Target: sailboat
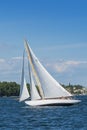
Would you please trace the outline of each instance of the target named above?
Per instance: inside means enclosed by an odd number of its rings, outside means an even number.
[[[27,40],[26,42],[25,40],[25,48],[27,55],[29,63],[29,68],[28,66],[29,70],[30,84],[30,95],[29,94],[28,90],[24,88],[27,88],[26,84],[25,86],[24,73],[24,57],[23,60],[22,75],[22,79],[20,92],[23,98],[22,99],[22,100],[21,99],[21,95],[20,97],[20,101],[23,101],[24,100],[26,104],[32,106],[40,106],[57,105],[71,105],[76,104],[80,102],[80,100],[72,99],[72,96],[74,96],[70,93],[59,84],[48,72],[43,66],[35,55],[32,50],[28,44]],[[29,95],[30,97],[30,100],[25,100],[29,98]],[[27,95],[25,96],[22,95]]]

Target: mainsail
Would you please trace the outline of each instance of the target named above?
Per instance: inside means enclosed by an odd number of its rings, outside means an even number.
[[[42,99],[44,98],[44,94],[42,88],[41,89],[41,84],[39,80],[38,76],[34,67],[34,65],[32,61],[33,60],[31,55],[30,50],[28,46],[27,41],[25,41],[25,48],[28,55],[28,59],[32,69],[34,75],[39,88],[40,95]]]
[[[29,59],[30,64],[33,70],[36,70],[32,72],[36,74],[33,75],[36,76],[38,75],[38,80],[40,83],[39,89],[43,92],[42,95],[43,98],[54,98],[63,97],[72,96],[69,92],[64,89],[56,80],[52,77],[42,65],[35,55],[31,49],[28,45],[26,41],[26,48]]]
[[[27,87],[25,78],[24,73],[24,52],[23,54],[23,60],[22,73],[21,83],[20,90],[20,96],[19,101],[23,101],[29,97],[31,96],[29,95]]]

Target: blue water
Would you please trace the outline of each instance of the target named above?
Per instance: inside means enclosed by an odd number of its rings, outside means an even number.
[[[59,106],[40,107],[30,107],[28,106],[24,103],[20,103],[14,98],[8,97],[10,98],[4,97],[5,98],[0,98],[0,130],[87,130],[87,96],[80,96],[76,98],[83,100],[82,101],[82,102],[76,105],[66,107],[66,106],[61,107]]]

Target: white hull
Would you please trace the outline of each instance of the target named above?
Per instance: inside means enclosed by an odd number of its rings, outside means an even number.
[[[80,102],[80,100],[68,99],[46,99],[42,100],[33,100],[25,101],[26,104],[32,106],[48,106],[51,105],[49,106],[53,105],[57,105],[55,106],[59,105],[57,106],[71,105],[76,104]]]

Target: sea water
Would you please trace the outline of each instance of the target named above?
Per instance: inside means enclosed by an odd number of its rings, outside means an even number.
[[[87,96],[79,96],[76,98],[82,100],[79,104],[70,106],[56,106],[34,107],[30,107],[26,105],[26,104],[22,102],[23,103],[19,102],[16,98],[8,97],[6,97],[0,98],[0,130],[87,130]]]

